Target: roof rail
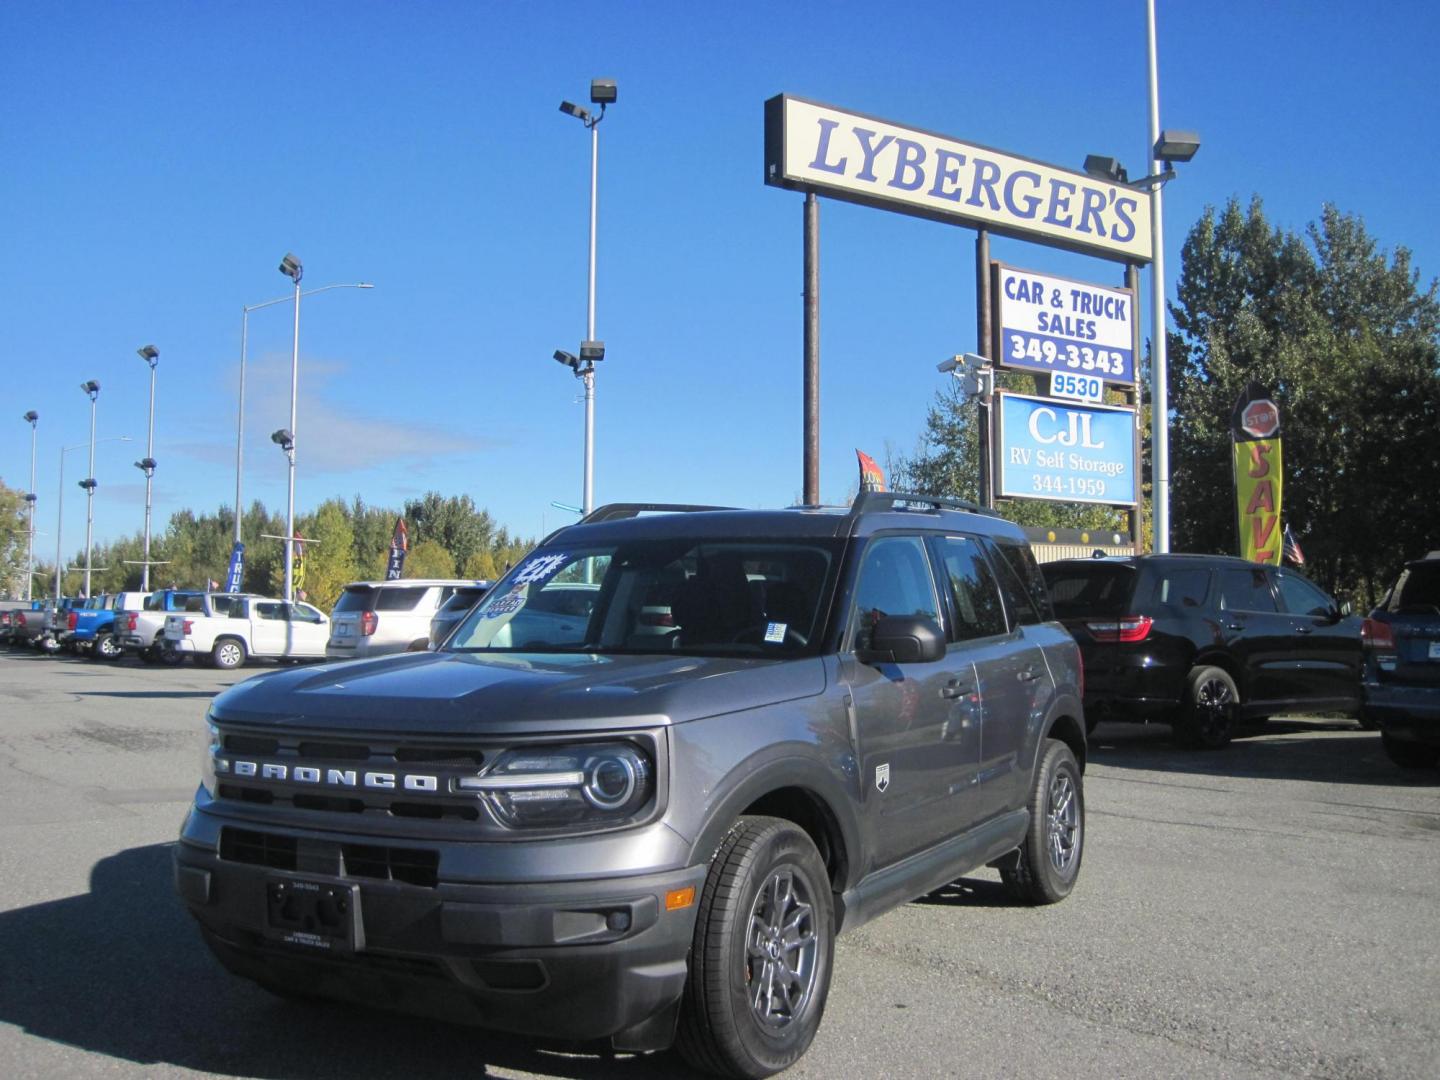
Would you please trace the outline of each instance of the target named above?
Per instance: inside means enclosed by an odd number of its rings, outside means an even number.
[[[645,512],[670,513],[699,512],[737,509],[733,507],[689,504],[641,503],[613,503],[598,507],[580,520],[579,524],[590,524],[636,517]]]
[[[916,493],[861,491],[856,497],[850,509],[850,516],[854,517],[864,513],[896,508],[900,504],[915,504],[933,512],[949,509],[1000,517],[997,511],[983,507],[971,501],[955,497],[928,495]]]

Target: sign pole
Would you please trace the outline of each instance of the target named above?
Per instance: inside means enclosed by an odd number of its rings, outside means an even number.
[[[992,308],[991,279],[988,229],[981,228],[976,230],[976,264],[977,353],[993,361],[992,334]],[[979,465],[978,488],[979,502],[982,507],[993,508],[992,479],[992,448],[990,402],[983,393],[978,398],[978,457]]]
[[[803,225],[803,353],[803,504],[812,506],[820,504],[819,483],[819,200],[814,192],[805,195]]]
[[[1135,408],[1134,447],[1134,458],[1137,468],[1137,500],[1135,505],[1127,511],[1127,522],[1136,555],[1143,554],[1142,518],[1143,496],[1143,484],[1141,424],[1139,374],[1137,369],[1135,384],[1125,390],[1126,403]],[[1125,270],[1125,287],[1133,297],[1138,297],[1139,270],[1136,264],[1127,262]],[[1140,321],[1138,316],[1132,320],[1132,341],[1133,355],[1137,361],[1141,354],[1141,336]]]

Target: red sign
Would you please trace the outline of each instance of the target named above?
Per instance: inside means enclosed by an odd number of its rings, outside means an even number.
[[[1279,409],[1272,400],[1263,399],[1252,402],[1244,408],[1241,418],[1241,426],[1243,430],[1258,439],[1270,438],[1279,428]]]

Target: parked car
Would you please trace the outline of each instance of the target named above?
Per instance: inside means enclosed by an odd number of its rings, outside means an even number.
[[[402,579],[352,583],[345,586],[331,613],[330,637],[324,654],[331,659],[365,658],[407,651],[425,650],[429,646],[431,621],[445,602],[460,588],[489,587],[486,581],[473,579]]]
[[[1363,685],[1365,715],[1380,726],[1385,752],[1396,765],[1405,768],[1430,768],[1440,763],[1440,550],[1407,564],[1388,594],[1363,623],[1362,638],[1366,646]]]
[[[691,1064],[720,1075],[756,1078],[779,1072],[800,1059],[820,1026],[834,963],[834,937],[982,866],[993,865],[1018,901],[1042,905],[1064,899],[1077,883],[1085,838],[1079,649],[1051,614],[1043,582],[1019,527],[957,500],[864,492],[852,508],[639,513],[640,507],[605,507],[551,536],[498,583],[437,650],[271,675],[237,684],[211,702],[203,778],[175,849],[175,886],[221,964],[273,991],[468,1015],[496,1029],[646,1052],[676,1043]],[[559,616],[514,631],[531,607]],[[963,906],[945,910],[959,933]]]
[[[197,589],[159,589],[145,598],[142,604],[132,606],[128,604],[116,614],[116,635],[123,652],[136,654],[146,663],[177,662],[184,657],[175,651],[167,652],[163,649],[165,620],[169,613],[188,610],[190,604],[201,605],[202,592]]]
[[[252,657],[282,659],[323,658],[330,620],[313,605],[245,594],[210,592],[188,601],[186,612],[165,616],[164,650],[183,656],[190,655],[197,664],[227,669],[239,667]]]
[[[441,644],[450,631],[489,590],[492,583],[485,581],[474,585],[459,587],[440,607],[430,622],[429,639],[430,648],[434,648]]]
[[[1079,643],[1084,659],[1086,717],[1091,727],[1101,719],[1170,723],[1180,741],[1199,748],[1217,748],[1229,743],[1237,722],[1258,721],[1276,714],[1319,711],[1358,714],[1360,707],[1360,619],[1344,614],[1339,604],[1298,572],[1224,556],[1163,554],[1055,561],[1042,567],[1057,615]]]
[[[70,610],[68,644],[80,654],[103,660],[117,660],[122,656],[122,650],[116,630],[117,614],[129,607],[140,607],[149,593],[136,591],[97,596],[80,608]]]
[[[10,642],[12,648],[28,647],[39,648],[39,642],[47,631],[50,621],[50,611],[54,604],[54,600],[49,598],[42,600],[35,600],[28,608],[12,611]]]
[[[63,597],[49,603],[43,608],[44,620],[38,634],[31,642],[34,648],[40,651],[53,654],[61,648],[63,638],[69,629],[69,613],[74,607],[83,606],[85,599],[80,597]]]

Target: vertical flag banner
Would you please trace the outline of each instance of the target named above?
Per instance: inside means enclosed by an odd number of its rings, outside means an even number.
[[[237,540],[233,546],[225,582],[225,592],[230,593],[239,593],[241,590],[244,566],[244,556],[245,546],[243,542]]]
[[[1288,523],[1284,528],[1282,553],[1284,559],[1299,567],[1303,567],[1305,560],[1304,554]]]
[[[860,478],[860,490],[882,492],[886,491],[884,474],[876,462],[868,455],[856,448],[856,452],[859,466]]]
[[[297,598],[303,599],[304,579],[304,573],[305,565],[304,561],[303,540],[297,533],[294,539],[294,550],[292,566],[292,587]]]
[[[1262,563],[1280,565],[1283,549],[1283,535],[1281,530],[1283,461],[1280,413],[1267,388],[1250,381],[1238,397],[1231,416],[1232,456],[1236,488],[1239,553],[1243,558]]]
[[[387,580],[397,580],[401,578],[405,559],[408,551],[408,530],[403,518],[398,516],[392,538],[385,578]]]

